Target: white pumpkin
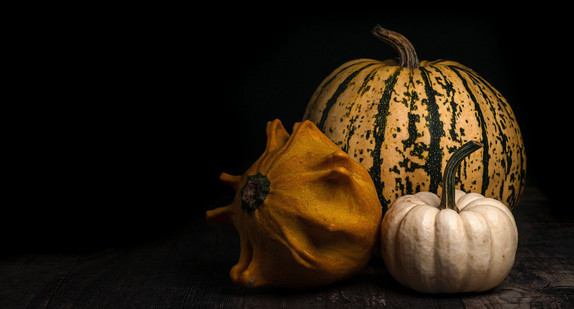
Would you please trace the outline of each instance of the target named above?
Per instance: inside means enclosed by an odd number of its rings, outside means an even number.
[[[389,272],[400,283],[412,289],[423,292],[436,293],[475,292],[491,289],[501,283],[508,275],[513,265],[517,247],[518,233],[514,218],[509,208],[497,200],[485,197],[477,193],[465,193],[459,190],[454,190],[454,174],[461,161],[470,153],[466,148],[467,154],[455,153],[445,168],[444,187],[442,198],[433,193],[425,192],[402,196],[395,201],[384,216],[381,228],[382,256]]]

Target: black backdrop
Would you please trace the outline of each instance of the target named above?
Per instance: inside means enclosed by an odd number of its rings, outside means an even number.
[[[78,16],[65,22],[52,21],[17,40],[23,46],[14,50],[15,68],[11,85],[17,96],[4,99],[14,107],[4,149],[9,155],[2,220],[2,237],[6,252],[57,250],[82,250],[155,238],[203,216],[205,211],[231,202],[233,191],[217,181],[221,172],[240,174],[260,155],[265,147],[265,122],[279,118],[289,130],[301,117],[314,90],[331,71],[348,60],[359,58],[385,59],[395,57],[395,51],[369,34],[376,23],[404,34],[414,45],[421,60],[447,59],[457,61],[475,70],[507,98],[519,121],[527,149],[529,181],[541,184],[551,198],[562,196],[566,181],[557,177],[568,172],[568,150],[557,142],[567,137],[566,123],[570,78],[565,14],[532,8],[521,12],[421,11],[340,12],[312,15],[242,13],[218,14],[184,14],[177,9],[143,14],[113,14],[105,18]]]

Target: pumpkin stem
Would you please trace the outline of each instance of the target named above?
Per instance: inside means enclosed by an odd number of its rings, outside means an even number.
[[[405,67],[411,69],[419,67],[419,60],[413,45],[407,38],[402,35],[398,33],[384,28],[379,25],[376,25],[371,32],[374,36],[393,47],[400,55],[400,66]]]
[[[469,141],[454,152],[447,163],[444,171],[441,202],[439,209],[444,209],[449,208],[459,212],[461,212],[456,205],[455,196],[455,176],[460,167],[460,163],[473,152],[483,147],[483,144],[477,141]]]
[[[269,192],[270,188],[270,182],[266,176],[260,173],[258,173],[255,175],[248,176],[246,183],[241,190],[242,209],[249,213],[254,211],[263,203],[267,196]]]

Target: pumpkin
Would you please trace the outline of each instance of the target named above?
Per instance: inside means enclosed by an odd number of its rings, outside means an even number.
[[[445,188],[440,199],[436,194],[429,192],[420,192],[413,195],[406,195],[396,199],[384,216],[381,228],[381,253],[388,270],[395,279],[404,285],[420,292],[437,293],[473,292],[488,290],[500,284],[508,275],[513,265],[517,247],[518,233],[515,221],[511,212],[504,204],[497,200],[485,197],[477,193],[465,193],[459,190],[455,190],[454,181],[456,170],[462,160],[471,152],[482,146],[470,141],[453,154],[445,169],[444,180]]]
[[[220,178],[237,190],[234,200],[230,205],[206,212],[207,221],[229,224],[235,227],[239,233],[241,251],[238,263],[231,269],[230,276],[235,283],[249,287],[283,287],[298,288],[325,285],[352,276],[367,264],[378,241],[382,211],[374,185],[367,171],[342,151],[310,121],[295,124],[292,135],[288,134],[278,119],[267,124],[267,146],[261,157],[240,177],[223,173]]]
[[[441,184],[442,171],[449,155],[466,140],[477,140],[483,143],[483,149],[474,154],[472,160],[465,162],[457,178],[457,183],[462,190],[472,191],[499,200],[512,209],[516,206],[525,187],[526,157],[520,129],[512,109],[505,99],[494,87],[472,70],[456,62],[447,60],[419,61],[412,45],[405,37],[376,25],[372,33],[383,41],[392,45],[400,54],[400,58],[381,61],[369,59],[358,59],[347,62],[331,73],[318,87],[308,103],[303,119],[312,121],[343,150],[369,170],[384,208],[388,207],[397,197],[421,191],[437,192]]]

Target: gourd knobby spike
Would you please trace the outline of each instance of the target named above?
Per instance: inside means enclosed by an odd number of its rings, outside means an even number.
[[[220,181],[232,187],[233,189],[238,190],[242,177],[243,176],[237,176],[228,174],[223,172],[220,176]]]
[[[207,221],[218,224],[233,226],[232,217],[233,210],[232,209],[232,205],[228,205],[226,206],[220,207],[212,210],[208,210],[206,213],[206,217]]]
[[[267,143],[265,152],[271,152],[277,148],[282,146],[286,143],[290,136],[283,126],[279,119],[272,120],[267,123],[266,131],[267,137]]]
[[[330,180],[350,182],[352,181],[352,176],[350,170],[350,164],[352,164],[350,157],[342,150],[336,150],[327,156],[323,164],[323,168],[327,170],[326,176],[325,177]]]

